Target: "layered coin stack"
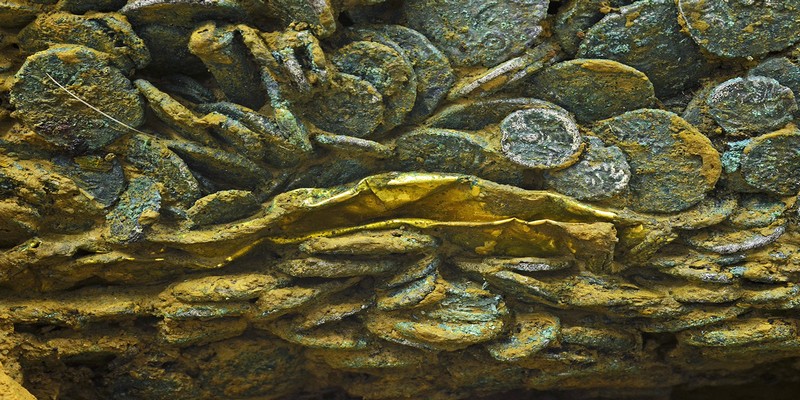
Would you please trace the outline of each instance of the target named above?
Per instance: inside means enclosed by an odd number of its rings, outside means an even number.
[[[678,398],[719,385],[761,388],[770,383],[796,383],[800,345],[800,128],[800,2],[771,0],[84,0],[0,0],[0,398],[23,399],[466,399],[515,392],[545,398]]]

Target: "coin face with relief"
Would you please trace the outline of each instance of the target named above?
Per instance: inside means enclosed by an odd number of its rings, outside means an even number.
[[[367,137],[373,133],[383,121],[385,111],[383,101],[383,97],[372,84],[358,77],[344,73],[337,73],[332,77],[328,88],[312,101],[297,105],[298,113],[320,128],[333,133],[358,137]],[[330,118],[334,113],[336,117]]]
[[[631,176],[631,172],[624,153],[617,146],[606,146],[600,139],[593,137],[587,137],[588,146],[581,156],[578,162],[564,169],[549,171],[545,174],[545,181],[547,185],[560,193],[566,194],[581,200],[600,200],[607,199],[620,193],[626,189]]]
[[[546,169],[565,167],[575,162],[581,150],[582,144],[581,136],[576,123],[569,114],[555,110],[543,108],[533,108],[516,111],[510,114],[501,122],[500,129],[502,134],[501,145],[501,151],[512,161],[527,168]]]
[[[728,134],[758,134],[767,132],[781,127],[793,119],[793,114],[797,109],[795,97],[791,90],[774,79],[760,76],[750,76],[742,78],[736,78],[723,82],[712,90],[709,94],[706,102],[710,113],[716,121]]]
[[[333,64],[342,72],[356,76],[373,85],[383,98],[385,108],[383,125],[379,129],[383,131],[391,129],[403,122],[406,116],[412,109],[416,100],[417,88],[416,76],[410,62],[404,55],[388,46],[374,41],[354,41],[337,50],[331,57]]]
[[[370,28],[377,33],[400,46],[411,63],[416,76],[417,86],[416,102],[408,117],[409,122],[418,122],[431,114],[436,109],[452,86],[455,78],[448,58],[423,35],[412,29],[399,25],[378,25]]]
[[[447,55],[454,66],[494,66],[524,51],[527,46],[535,41],[542,31],[540,23],[546,16],[549,0],[409,0],[404,2],[402,11],[408,26],[422,33]]]

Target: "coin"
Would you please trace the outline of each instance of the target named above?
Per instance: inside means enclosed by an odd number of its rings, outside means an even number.
[[[144,42],[134,32],[132,26],[120,15],[111,13],[107,14],[97,13],[88,16],[82,15],[76,15],[64,12],[49,14],[42,14],[33,22],[20,31],[19,36],[20,47],[27,52],[34,52],[44,50],[54,44],[79,44],[111,55],[113,64],[124,72],[128,73],[136,68],[144,68],[150,61],[150,53]]]
[[[643,109],[629,112],[616,117],[598,122],[592,130],[605,142],[617,146],[625,153],[631,169],[630,190],[629,198],[630,206],[640,211],[661,213],[681,211],[690,207],[704,198],[706,193],[713,189],[721,173],[720,156],[709,140],[684,120],[675,114],[667,111],[651,109]]]
[[[780,130],[754,138],[744,149],[741,164],[741,169],[745,180],[751,185],[765,191],[781,195],[795,195],[800,189],[800,132],[794,125]]]
[[[636,109],[653,107],[656,103],[653,85],[645,74],[631,67],[612,60],[598,59],[575,59],[556,64],[533,76],[526,86],[526,94],[532,97],[537,97],[558,104],[573,113],[578,122],[585,123],[612,117]]]
[[[46,140],[73,153],[83,153],[99,150],[144,123],[144,102],[130,80],[118,69],[110,65],[105,54],[83,46],[67,45],[53,47],[30,56],[16,75],[16,81],[11,91],[10,101],[16,108],[15,115]]]
[[[796,103],[800,94],[800,66],[785,57],[774,57],[766,59],[748,71],[748,76],[762,76],[774,79],[784,86],[790,89],[795,96]],[[800,107],[795,112],[795,116],[800,116]]]
[[[800,39],[796,33],[800,28],[800,4],[794,1],[760,1],[746,0],[724,1],[690,0],[676,0],[681,18],[688,31],[697,43],[710,52],[725,57],[737,57],[756,56],[785,49]]]
[[[627,187],[631,176],[631,172],[624,153],[617,146],[605,146],[600,139],[593,137],[587,137],[588,146],[581,156],[578,162],[564,169],[549,171],[545,174],[545,181],[547,185],[559,192],[576,198],[580,200],[599,200],[606,199],[623,192]]]
[[[774,79],[760,76],[750,76],[735,78],[724,82],[714,88],[707,97],[707,104],[711,115],[720,126],[729,134],[762,134],[781,127],[793,119],[793,114],[797,109],[797,104],[791,90]]]
[[[454,66],[480,66],[491,67],[520,53],[543,32],[539,22],[546,16],[549,0],[469,0],[465,1],[453,0],[408,0],[403,3],[402,10],[408,26],[422,33],[447,55]]]
[[[620,8],[618,13],[608,14],[588,31],[576,55],[581,58],[604,58],[614,60],[630,66],[646,74],[655,87],[656,94],[660,97],[674,95],[694,85],[710,72],[710,64],[702,55],[698,46],[690,37],[681,32],[681,28],[677,21],[677,10],[672,0],[642,0]]]
[[[373,34],[372,40],[385,44],[389,41],[396,43],[403,51],[405,55],[412,65],[417,83],[417,94],[414,106],[408,116],[407,123],[414,123],[419,122],[431,114],[436,109],[452,86],[455,80],[454,74],[447,57],[422,34],[412,29],[399,25],[369,25],[371,26],[355,29],[359,33],[365,31]]]
[[[533,108],[512,112],[501,123],[500,128],[502,133],[501,150],[510,160],[520,165],[531,168],[542,169],[560,168],[568,166],[576,161],[582,147],[581,135],[575,122],[569,115],[553,110],[541,108]]]
[[[305,103],[295,105],[298,115],[308,120],[321,129],[337,134],[362,138],[371,136],[383,121],[385,109],[382,96],[373,85],[366,81],[350,74],[338,73],[331,77],[329,87],[317,96]]]
[[[332,62],[341,72],[359,77],[372,85],[381,95],[384,102],[384,116],[382,125],[378,129],[382,131],[387,131],[401,124],[414,105],[416,99],[417,89],[416,76],[409,60],[404,56],[390,47],[380,43],[371,41],[356,41],[339,48],[331,57]]]

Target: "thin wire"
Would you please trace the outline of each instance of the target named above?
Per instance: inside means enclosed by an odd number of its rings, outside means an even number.
[[[48,73],[45,72],[46,76],[61,89],[65,92],[72,97],[103,116],[116,123],[135,132],[139,133],[146,134],[146,133],[135,128],[115,118],[99,109],[81,98],[72,92],[60,83]]]

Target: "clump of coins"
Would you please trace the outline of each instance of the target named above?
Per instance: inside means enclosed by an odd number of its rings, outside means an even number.
[[[790,1],[624,0],[128,0],[0,0],[0,288],[0,382],[24,396],[67,399],[292,398],[323,395],[333,389],[360,398],[468,398],[516,389],[546,391],[554,396],[658,396],[713,384],[763,382],[757,364],[781,379],[793,380],[790,361],[800,355],[797,309],[800,305],[800,232],[797,199],[800,188],[800,5]]]

